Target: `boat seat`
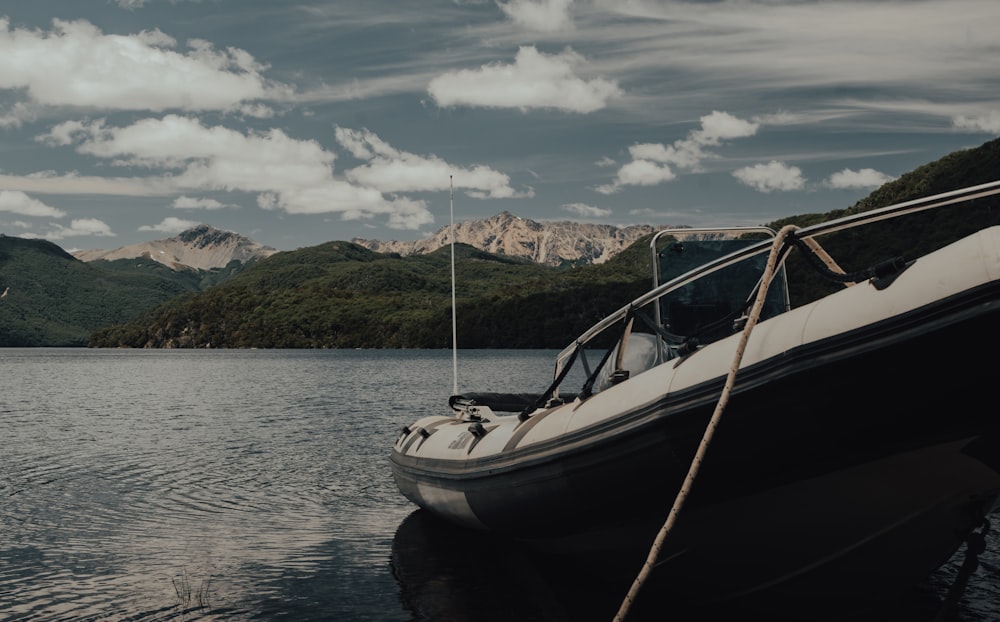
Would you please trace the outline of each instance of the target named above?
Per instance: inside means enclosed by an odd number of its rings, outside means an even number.
[[[628,377],[634,377],[656,365],[657,355],[657,336],[648,333],[638,332],[631,332],[628,338],[627,348],[624,353],[621,369],[628,372]],[[616,383],[613,375],[615,371],[613,363],[617,357],[619,345],[616,345],[606,364],[601,370],[594,384],[593,392],[596,393],[609,387]],[[668,346],[659,338],[661,352],[669,352]]]

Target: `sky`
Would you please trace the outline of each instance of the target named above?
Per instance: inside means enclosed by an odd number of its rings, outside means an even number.
[[[485,219],[504,211],[532,220],[682,226],[760,225],[788,216],[847,208],[885,182],[957,150],[977,147],[1000,135],[1000,2],[989,0],[42,0],[0,3],[0,234],[48,239],[68,250],[114,248],[171,236],[200,223],[242,234],[283,251],[339,239],[417,240],[455,221]]]

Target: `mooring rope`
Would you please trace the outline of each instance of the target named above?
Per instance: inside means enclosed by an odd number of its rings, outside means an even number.
[[[702,462],[726,407],[751,333],[761,314],[768,289],[776,271],[777,261],[786,240],[798,227],[794,225],[787,225],[780,230],[774,239],[758,292],[737,346],[734,358],[721,394],[684,481],[665,522],[658,533],[642,567],[625,597],[615,617],[615,622],[622,622],[627,615],[634,601],[653,568],[665,541],[673,527],[697,476]]]

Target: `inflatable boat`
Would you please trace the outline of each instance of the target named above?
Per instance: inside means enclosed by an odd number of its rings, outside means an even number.
[[[948,560],[971,534],[983,532],[1000,496],[1000,410],[997,405],[995,356],[1000,349],[1000,226],[988,226],[917,257],[890,256],[848,269],[843,264],[887,250],[879,240],[907,231],[896,220],[987,203],[1000,192],[1000,181],[848,216],[808,227],[666,230],[650,241],[652,289],[594,326],[559,353],[543,391],[504,394],[472,393],[450,396],[448,412],[421,417],[403,428],[391,451],[391,471],[402,494],[425,510],[463,528],[486,531],[613,572],[648,573],[661,589],[688,603],[778,598],[815,604],[847,598],[872,598],[917,582]],[[792,306],[791,262],[831,283],[807,302]],[[582,366],[583,386],[565,387],[568,369]],[[857,232],[879,226],[882,232],[868,239]],[[838,245],[849,256],[836,258]]]

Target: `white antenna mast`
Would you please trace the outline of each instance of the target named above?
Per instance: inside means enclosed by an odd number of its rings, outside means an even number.
[[[450,190],[450,200],[451,220],[450,229],[451,257],[451,291],[452,325],[453,375],[453,395],[459,395],[458,380],[457,343],[457,318],[455,285],[456,281],[455,272],[455,249],[453,189],[453,179],[451,175],[449,176]]]

